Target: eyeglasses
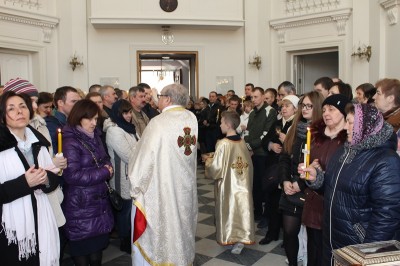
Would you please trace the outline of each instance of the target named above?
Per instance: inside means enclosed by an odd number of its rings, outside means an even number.
[[[163,95],[165,97],[169,97],[169,95],[157,94],[157,98],[160,99]]]
[[[313,105],[311,104],[303,104],[301,105],[302,109],[311,110],[313,107]]]

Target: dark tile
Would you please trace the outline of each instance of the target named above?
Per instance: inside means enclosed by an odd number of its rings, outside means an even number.
[[[198,223],[203,224],[209,225],[211,226],[215,226],[215,220],[214,216],[210,216],[210,217],[204,219],[200,221],[198,221]]]
[[[195,257],[195,259],[193,265],[195,266],[199,266],[204,264],[213,258],[205,255],[197,254],[196,252]]]
[[[206,205],[199,207],[198,213],[199,211],[199,213],[214,214],[215,212],[215,207],[213,206],[207,205]]]
[[[256,227],[256,229],[255,234],[261,236],[265,236],[267,232],[267,228],[263,228],[259,229]]]
[[[202,196],[198,196],[198,203],[207,204],[213,202],[214,202],[214,198],[211,198]]]
[[[216,241],[216,233],[215,232],[210,235],[204,238],[206,238],[207,239]]]
[[[209,190],[199,189],[197,189],[197,191],[198,195],[202,195],[206,194],[210,192]]]
[[[286,256],[286,254],[284,248],[280,247],[282,246],[282,242],[280,239],[280,242],[275,248],[270,251],[270,253],[276,254],[284,256]]]
[[[260,251],[249,249],[245,247],[239,255],[233,254],[231,253],[231,249],[229,249],[218,255],[216,258],[227,261],[243,265],[252,265],[268,253]]]
[[[74,264],[71,258],[70,257],[68,258],[64,258],[61,263],[61,266],[74,266]]]
[[[129,254],[125,254],[112,260],[102,264],[104,266],[119,266],[117,265],[126,266],[131,266],[132,264],[132,260],[130,255]]]

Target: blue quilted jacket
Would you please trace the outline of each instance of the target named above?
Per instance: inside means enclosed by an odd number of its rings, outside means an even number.
[[[391,138],[379,147],[360,151],[349,164],[339,162],[340,156],[345,152],[343,147],[339,148],[328,164],[325,176],[324,187],[325,191],[324,202],[324,226],[323,230],[324,248],[324,265],[330,265],[331,255],[332,250],[349,245],[394,239],[394,235],[400,228],[400,159],[396,153],[397,141],[394,134]]]

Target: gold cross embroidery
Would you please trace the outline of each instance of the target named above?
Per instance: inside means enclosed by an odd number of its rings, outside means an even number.
[[[243,173],[243,170],[248,168],[248,166],[249,166],[247,162],[243,162],[243,160],[241,156],[238,156],[237,161],[234,163],[232,163],[231,167],[236,170],[236,172],[240,175],[244,174]]]
[[[185,149],[184,154],[188,156],[192,153],[192,150],[190,148],[191,145],[196,145],[196,137],[195,135],[191,136],[190,134],[191,132],[191,128],[187,127],[186,126],[183,130],[185,134],[183,135],[185,136],[179,136],[177,140],[178,146],[180,147],[184,146]]]

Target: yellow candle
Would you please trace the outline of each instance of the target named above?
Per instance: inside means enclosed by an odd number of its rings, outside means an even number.
[[[58,129],[58,153],[61,154],[62,152],[62,136],[61,129]]]
[[[308,167],[310,163],[310,156],[311,140],[311,132],[309,127],[307,127],[307,131],[306,146],[307,153],[305,154],[306,158],[305,163],[306,165],[304,166]],[[306,179],[308,179],[309,175],[308,171],[306,174]]]

